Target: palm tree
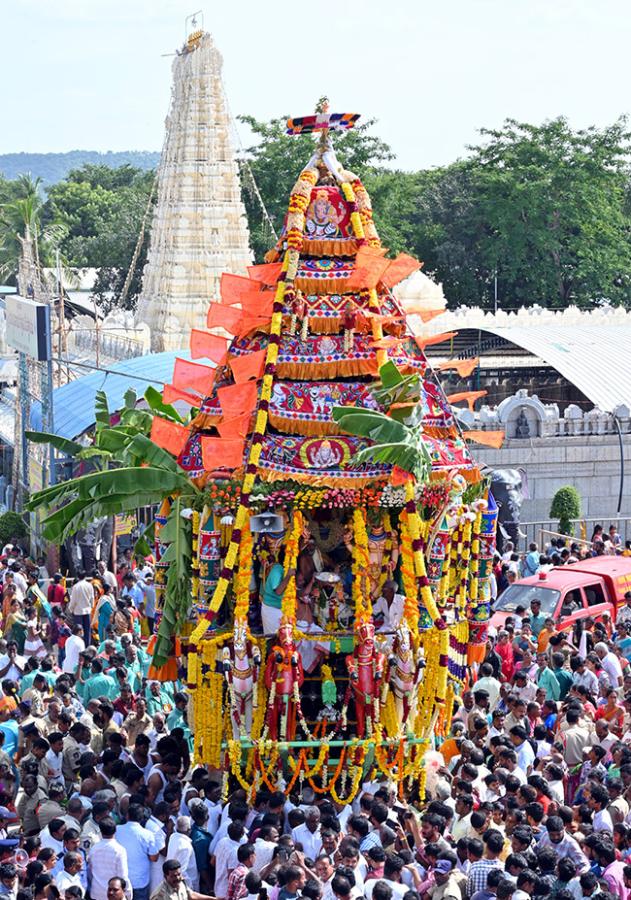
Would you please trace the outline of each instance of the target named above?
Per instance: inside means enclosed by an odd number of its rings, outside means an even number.
[[[42,181],[40,177],[33,179],[30,174],[21,175],[12,182],[4,182],[0,187],[0,269],[0,277],[9,280],[15,280],[22,250],[22,241],[29,237],[33,243],[36,266],[52,264],[54,247],[59,244],[65,233],[65,227],[56,221],[43,225],[45,202],[41,189]]]

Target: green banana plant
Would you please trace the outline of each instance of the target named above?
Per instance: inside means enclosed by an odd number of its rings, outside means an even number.
[[[42,523],[44,538],[58,544],[96,518],[134,512],[141,506],[158,506],[167,498],[171,498],[171,510],[159,538],[167,547],[164,559],[168,566],[162,617],[154,654],[154,664],[159,666],[165,663],[171,652],[173,635],[188,613],[190,602],[190,584],[192,557],[192,531],[190,519],[185,513],[198,500],[201,493],[171,454],[154,444],[148,436],[155,412],[135,409],[136,397],[132,390],[126,396],[119,424],[110,425],[111,418],[104,393],[96,396],[96,424],[93,443],[90,447],[42,432],[28,432],[29,439],[39,443],[49,443],[61,452],[78,459],[89,459],[99,466],[95,471],[46,488],[34,494],[26,506],[30,511],[43,510],[47,513]],[[174,420],[178,414],[153,398],[154,407]]]
[[[373,444],[355,454],[354,461],[360,464],[368,460],[395,465],[414,476],[419,483],[428,481],[431,470],[431,458],[423,436],[422,421],[421,387],[419,376],[403,376],[393,362],[389,361],[380,368],[380,386],[373,391],[376,400],[383,406],[389,408],[389,414],[371,409],[350,407],[333,407],[332,417],[342,430],[352,435],[369,439]]]

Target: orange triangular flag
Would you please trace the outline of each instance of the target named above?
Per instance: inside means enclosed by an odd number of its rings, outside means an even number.
[[[280,275],[282,267],[282,262],[271,263],[252,266],[247,267],[249,277],[254,281],[262,283],[268,286],[275,285]]]
[[[261,377],[263,373],[267,353],[267,349],[263,349],[243,356],[231,356],[228,361],[233,373],[234,380],[236,384],[241,384],[246,382],[253,378],[257,379]]]
[[[273,311],[274,293],[270,291],[265,291],[251,290],[242,294],[241,299],[241,307],[246,316],[264,316],[270,319]]]
[[[446,309],[432,309],[434,310],[421,311],[417,313],[421,319],[424,324],[432,320],[438,316],[444,314],[446,311]]]
[[[491,447],[497,449],[501,448],[505,436],[504,432],[500,431],[471,430],[463,432],[463,435],[465,439],[474,441],[479,444]]]
[[[221,438],[230,439],[244,438],[247,436],[252,416],[250,412],[230,419],[225,419],[216,425],[218,431]]]
[[[250,413],[254,408],[258,395],[258,387],[257,382],[253,381],[220,388],[217,391],[217,397],[221,406],[221,410],[225,418],[233,418],[246,413]]]
[[[221,277],[220,285],[221,301],[224,305],[230,306],[241,303],[241,299],[243,294],[254,291],[260,291],[260,286],[248,277],[224,273]]]
[[[182,401],[195,406],[199,405],[202,399],[201,395],[197,394],[193,394],[186,391],[179,390],[170,384],[165,384],[162,394],[163,402],[166,404],[171,404],[178,401]]]
[[[178,457],[184,448],[189,437],[189,429],[185,426],[163,418],[155,416],[152,423],[151,433],[150,438],[153,443],[177,457]]]
[[[245,443],[244,439],[233,439],[215,438],[203,436],[201,440],[202,457],[204,468],[208,471],[218,468],[239,468],[243,463],[243,458]]]
[[[227,331],[236,335],[243,318],[242,313],[238,308],[226,306],[220,303],[215,302],[211,302],[208,311],[206,324],[209,329],[216,328],[223,328]]]
[[[479,391],[474,391],[460,392],[453,394],[447,396],[447,400],[452,404],[463,401],[467,401],[470,411],[473,411],[473,408],[476,401],[482,397],[486,396],[488,392],[484,389]]]
[[[357,252],[354,271],[345,283],[344,290],[348,291],[352,290],[371,289],[376,287],[382,276],[392,262],[383,257],[383,250],[363,245]]]
[[[244,336],[253,330],[257,329],[264,330],[270,326],[271,320],[271,316],[253,316],[244,314],[240,324],[235,333],[239,336]]]
[[[389,265],[381,277],[381,280],[385,287],[392,288],[411,274],[421,268],[422,263],[407,254],[399,254]]]
[[[441,343],[450,340],[456,336],[459,332],[446,332],[435,335],[431,335],[426,337],[415,336],[415,340],[419,348],[424,349],[425,347]]]
[[[195,359],[202,357],[207,358],[220,365],[224,363],[227,355],[228,342],[227,338],[212,334],[203,330],[202,329],[191,329],[190,340],[190,348],[191,356]]]
[[[209,395],[215,376],[215,370],[208,366],[182,359],[176,358],[172,380],[172,387],[184,390],[194,390],[205,396]]]
[[[479,364],[479,357],[471,359],[459,360],[450,360],[440,363],[437,367],[438,370],[443,371],[454,369],[462,377],[469,377]]]
[[[406,339],[406,337],[399,337],[387,336],[375,341],[371,342],[371,347],[379,349],[388,349],[400,346]]]

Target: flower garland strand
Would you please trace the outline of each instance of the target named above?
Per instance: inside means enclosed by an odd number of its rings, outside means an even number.
[[[275,293],[264,372],[259,400],[241,492],[241,497],[235,520],[235,525],[220,575],[209,608],[211,616],[217,613],[224,599],[234,571],[242,529],[249,511],[250,499],[256,480],[264,436],[268,422],[269,403],[271,398],[281,336],[285,293],[287,289],[295,280],[303,238],[305,216],[302,209],[306,193],[316,184],[318,175],[317,170],[303,170],[289,200],[293,210],[288,214],[287,227],[287,247]],[[201,619],[190,638],[193,643],[198,642],[210,627],[210,618]]]
[[[362,509],[355,509],[353,513],[353,532],[354,542],[353,546],[352,581],[352,589],[355,612],[355,628],[362,622],[370,621],[372,616],[372,605],[367,580],[369,569],[369,550],[365,514]]]

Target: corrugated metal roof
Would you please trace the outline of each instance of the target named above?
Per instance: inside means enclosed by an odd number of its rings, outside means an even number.
[[[598,325],[559,325],[548,323],[537,326],[509,326],[497,327],[485,323],[482,330],[495,334],[541,358],[577,388],[600,409],[610,413],[620,405],[631,406],[631,325],[622,324],[614,326]]]
[[[53,390],[54,433],[72,440],[94,425],[94,402],[97,391],[102,390],[106,393],[110,410],[115,411],[122,407],[124,394],[131,386],[140,398],[150,385],[160,390],[164,383],[170,382],[176,357],[191,359],[187,351],[170,351],[137,357],[113,364],[108,372],[96,371],[76,379]],[[34,403],[31,410],[30,427],[34,430],[42,430],[41,403]]]

